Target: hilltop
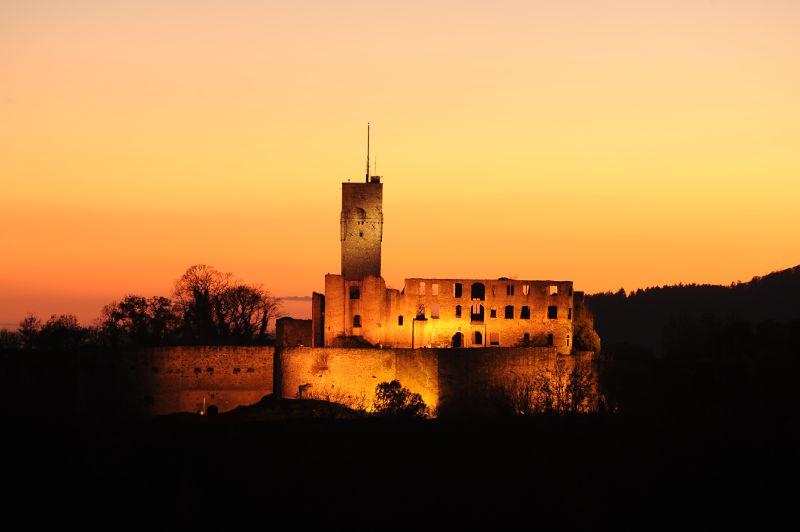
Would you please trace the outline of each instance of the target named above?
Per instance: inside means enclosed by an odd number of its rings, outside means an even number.
[[[800,317],[800,265],[754,278],[748,282],[732,284],[728,286],[703,284],[678,285],[640,289],[627,294],[622,290],[615,293],[610,292],[587,295],[585,300],[595,317],[595,327],[607,349],[620,351],[640,350],[655,355],[664,355],[675,347],[676,342],[691,342],[705,335],[721,335],[726,327],[732,333],[748,335],[768,334],[771,328],[778,327],[784,333],[786,327],[795,327]]]

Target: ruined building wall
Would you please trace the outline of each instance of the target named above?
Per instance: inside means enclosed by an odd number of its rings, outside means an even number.
[[[312,342],[311,346],[316,347],[320,347],[324,346],[324,327],[325,323],[324,319],[325,305],[325,295],[313,291],[312,296]]]
[[[496,347],[551,346],[561,353],[569,353],[572,347],[573,299],[571,281],[436,279],[407,278],[402,292],[386,288],[382,278],[369,276],[361,281],[349,281],[340,276],[329,274],[326,278],[326,307],[325,346],[335,346],[335,338],[356,336],[375,346],[396,347]],[[472,316],[473,303],[478,308],[483,307],[482,317]],[[472,293],[479,285],[483,287],[482,294]],[[510,317],[506,313],[506,307],[510,307]]]
[[[340,222],[341,256],[341,272],[346,280],[360,280],[368,276],[381,276],[381,247],[383,228],[382,196],[383,186],[379,181],[367,183],[342,183],[342,206]]]
[[[312,346],[312,320],[308,319],[299,319],[288,317],[283,317],[276,320],[276,345],[278,348],[290,346]]]

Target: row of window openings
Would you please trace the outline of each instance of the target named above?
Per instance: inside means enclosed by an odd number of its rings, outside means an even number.
[[[482,305],[480,308],[477,313],[473,311],[471,314],[472,321],[483,321],[484,314]],[[526,306],[521,307],[520,319],[530,319],[530,308]],[[557,306],[550,306],[548,309],[548,319],[557,319]],[[431,319],[439,319],[439,306],[434,304],[431,309]],[[425,310],[424,305],[419,305],[416,318],[420,320],[425,319]],[[513,306],[507,306],[505,309],[505,319],[513,319]],[[462,317],[462,307],[457,304],[454,317],[458,318]],[[355,315],[353,321],[355,327],[361,327],[361,322],[360,315]],[[403,315],[398,315],[398,325],[401,326],[405,323]],[[496,308],[490,309],[490,318],[496,318]],[[568,308],[568,319],[572,319],[572,308]]]
[[[485,286],[481,283],[474,283],[472,286],[473,297],[479,297],[482,299],[485,295]],[[453,283],[453,293],[454,297],[459,298],[463,296],[463,287],[462,283]],[[426,291],[426,281],[419,281],[418,290],[418,295],[425,295]],[[506,284],[506,295],[511,296],[515,295],[515,284]],[[439,290],[439,283],[431,283],[431,296],[438,296]],[[549,285],[549,295],[558,295],[558,285]],[[527,296],[530,292],[530,285],[525,283],[522,287],[522,293]],[[568,295],[572,296],[572,289],[570,286]],[[493,294],[494,296],[494,287],[492,287]],[[479,292],[479,295],[474,292]]]
[[[500,345],[500,339],[499,332],[491,332],[489,335],[489,345]],[[479,331],[475,331],[473,334],[473,345],[483,345],[483,334]],[[522,342],[524,347],[530,345],[530,333],[524,333]],[[551,333],[547,335],[547,346],[552,347],[554,344],[554,335]],[[570,347],[570,335],[566,335],[566,346]],[[460,339],[455,342],[460,344]],[[455,334],[459,335],[462,333],[457,333]]]
[[[473,285],[472,293],[473,299],[485,300],[485,286],[481,283],[477,283]],[[349,297],[351,300],[356,299],[360,299],[360,290],[358,286],[349,286]],[[462,297],[463,293],[462,283],[454,283],[454,297],[458,298]],[[439,291],[439,287],[438,283],[431,283],[431,296],[438,296]],[[509,283],[506,287],[506,295],[513,296],[515,292],[515,285]],[[425,281],[420,281],[418,295],[425,295],[426,291],[426,285]],[[550,285],[549,290],[549,295],[558,295],[558,289],[557,285]],[[529,295],[530,285],[522,285],[523,291],[523,295]],[[573,295],[571,286],[569,289],[569,296]]]
[[[241,372],[241,368],[237,367],[233,367],[233,374],[237,374]],[[201,368],[195,367],[193,373],[198,374],[202,373]],[[214,373],[214,367],[207,367],[206,370],[207,373]],[[245,369],[247,373],[252,373],[256,370],[250,367]],[[157,368],[154,367],[152,371],[157,372]]]
[[[471,319],[474,321],[483,321],[484,315],[484,309],[483,305],[471,306]],[[504,310],[504,319],[514,319],[514,309],[513,305],[507,305]],[[557,306],[548,306],[548,319],[558,319],[558,310]],[[431,319],[439,319],[440,315],[440,306],[434,303],[431,307]],[[530,306],[522,306],[519,319],[530,319]],[[419,305],[417,311],[416,319],[425,319],[425,305]],[[462,309],[461,305],[457,305],[455,309],[455,317],[458,318],[462,317]],[[497,318],[497,312],[494,307],[490,309],[490,318]],[[568,308],[568,314],[567,319],[572,319],[572,308]],[[403,317],[401,314],[398,318],[398,325],[403,325]],[[358,321],[360,324],[360,315]]]

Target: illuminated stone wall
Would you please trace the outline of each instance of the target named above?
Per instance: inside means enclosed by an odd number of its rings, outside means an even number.
[[[312,348],[290,348],[281,352],[278,357],[279,395],[284,398],[317,398],[330,400],[354,407],[370,407],[374,400],[375,387],[380,383],[396,380],[413,392],[420,394],[427,405],[435,409],[458,408],[458,402],[467,397],[480,397],[523,380],[530,380],[545,371],[553,369],[559,356],[568,363],[567,368],[580,357],[592,355],[568,356],[558,355],[555,348],[414,349]]]
[[[343,276],[328,274],[326,278],[325,317],[325,346],[336,346],[340,337],[359,337],[371,345],[396,348],[413,347],[443,348],[456,346],[460,340],[462,347],[515,347],[532,346],[543,347],[551,344],[560,353],[569,353],[572,348],[573,295],[571,281],[541,281],[498,279],[469,280],[465,279],[406,279],[403,290],[386,289],[383,278],[370,276],[360,280],[346,280]],[[472,315],[473,306],[483,307],[482,319]],[[482,299],[471,292],[480,285],[484,287]],[[511,316],[507,318],[506,309],[511,306]],[[460,296],[454,287],[461,285]],[[549,314],[554,307],[555,317]],[[522,314],[527,307],[527,315]]]
[[[383,226],[382,197],[383,185],[378,181],[367,183],[342,183],[342,202],[340,236],[341,242],[341,271],[346,280],[360,280],[367,276],[381,276],[381,246]]]
[[[272,393],[274,348],[269,346],[258,347],[204,346],[181,346],[140,349],[125,354],[126,363],[119,370],[119,380],[130,402],[129,410],[150,415],[160,415],[179,412],[198,412],[205,407],[213,405],[221,412],[233,409],[237,406],[256,403],[264,396]]]

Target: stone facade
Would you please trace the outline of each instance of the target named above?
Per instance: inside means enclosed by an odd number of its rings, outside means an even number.
[[[99,397],[84,397],[86,403],[104,402],[117,402],[114,408],[140,415],[161,415],[182,412],[203,413],[213,406],[220,412],[231,410],[238,406],[253,404],[273,392],[273,378],[274,348],[270,346],[254,347],[211,346],[178,346],[139,349],[121,353],[122,362],[108,369],[103,380],[111,385],[109,389],[98,388],[96,380],[84,387],[86,394],[93,390]]]
[[[572,355],[559,355],[553,347],[540,348],[422,349],[322,348],[286,348],[276,355],[280,378],[275,384],[276,394],[284,398],[315,398],[330,400],[354,407],[370,409],[374,403],[376,385],[396,380],[412,392],[419,393],[427,405],[436,413],[458,408],[465,398],[491,399],[498,391],[509,391],[525,383],[530,383],[543,376],[554,379],[556,362],[560,360],[566,375],[577,361],[591,359],[592,353],[576,353]]]
[[[368,275],[380,276],[381,266],[381,246],[383,230],[382,194],[383,186],[379,177],[373,176],[369,182],[361,183],[342,183],[342,205],[340,227],[341,253],[341,272],[348,279],[362,279]]]
[[[485,347],[555,347],[559,353],[570,353],[572,346],[573,290],[571,281],[544,281],[505,279],[430,279],[415,278],[405,279],[403,290],[389,289],[381,277],[369,276],[361,280],[348,280],[342,275],[327,274],[325,280],[324,345],[328,347],[339,345],[343,338],[361,338],[370,345],[396,348],[445,347],[480,348]]]

